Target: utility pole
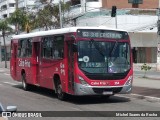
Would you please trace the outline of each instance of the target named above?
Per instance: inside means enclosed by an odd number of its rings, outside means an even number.
[[[60,23],[60,28],[62,28],[62,18],[61,5],[61,0],[59,0],[59,11]]]

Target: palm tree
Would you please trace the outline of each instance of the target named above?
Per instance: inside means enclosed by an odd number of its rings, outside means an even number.
[[[19,34],[19,30],[25,30],[26,23],[28,22],[28,16],[24,13],[25,12],[19,9],[17,9],[9,18],[9,23],[15,25],[15,33],[18,34]]]
[[[11,32],[12,30],[11,26],[10,28],[7,21],[8,20],[1,20],[0,23],[0,31],[2,31],[2,35],[4,44],[4,54],[5,64],[5,68],[7,68],[7,51],[6,47],[5,38],[6,32]],[[0,52],[1,52],[1,51],[0,50]]]

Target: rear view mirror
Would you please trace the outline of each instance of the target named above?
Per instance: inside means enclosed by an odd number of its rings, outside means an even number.
[[[16,112],[17,110],[17,106],[7,106],[6,112],[7,111],[12,112]]]

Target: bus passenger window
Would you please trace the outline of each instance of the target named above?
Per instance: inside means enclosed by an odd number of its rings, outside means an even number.
[[[43,57],[46,58],[52,58],[52,41],[51,37],[45,37],[43,40]]]
[[[63,58],[64,56],[64,36],[55,36],[55,38],[53,42],[53,58],[56,59]]]

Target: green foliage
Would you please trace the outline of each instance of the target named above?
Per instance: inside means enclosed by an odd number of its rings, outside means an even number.
[[[150,66],[145,63],[141,66],[141,70],[145,71],[144,72],[144,76],[142,77],[146,78],[146,72],[150,70],[152,68]]]
[[[9,18],[8,20],[10,24],[15,25],[17,31],[21,30],[22,31],[26,30],[25,29],[26,24],[29,20],[28,15],[23,11],[19,9],[18,9],[14,12],[13,13]]]
[[[8,22],[7,20],[1,20],[0,23],[0,31],[2,31],[2,35],[4,44],[5,51],[4,55],[5,61],[5,68],[7,68],[7,61],[6,63],[7,59],[7,55],[6,50],[7,52],[5,38],[6,32],[10,32],[9,33],[13,30],[11,29],[13,28],[9,27]]]
[[[41,10],[39,10],[35,17],[36,18],[32,21],[32,25],[34,29],[39,28],[45,28],[45,30],[47,30],[55,28],[60,28],[60,18],[59,9],[59,5],[57,4],[48,4]],[[62,15],[65,12],[69,11],[70,5],[70,3],[65,3],[61,2]],[[63,19],[63,24],[64,22],[65,21],[67,21]]]

